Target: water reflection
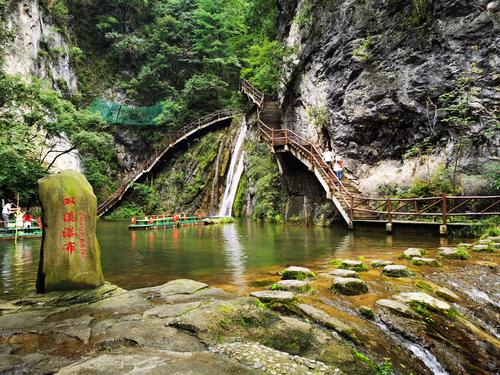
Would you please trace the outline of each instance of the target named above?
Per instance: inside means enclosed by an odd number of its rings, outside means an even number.
[[[237,228],[235,224],[232,224],[223,226],[222,231],[222,235],[228,264],[232,270],[233,284],[240,288],[242,290],[246,285],[244,276],[245,272],[245,260],[246,256],[238,232]]]
[[[336,258],[353,258],[379,253],[400,253],[405,247],[422,247],[432,249],[442,245],[438,236],[427,236],[419,234],[397,233],[388,238],[384,231],[362,232],[351,232],[343,228],[328,228],[274,225],[244,221],[226,225],[194,226],[147,231],[128,231],[128,222],[108,222],[103,220],[98,222],[97,235],[101,248],[103,273],[107,281],[128,289],[159,285],[177,278],[187,278],[197,280],[241,294],[246,294],[256,281],[274,280],[278,271],[289,265],[300,265],[313,268],[328,265],[330,260]],[[0,241],[0,298],[12,299],[33,290],[35,285],[40,245],[40,239],[22,239],[16,247],[13,241]],[[458,239],[450,239],[450,245]]]
[[[36,263],[32,268],[33,262],[33,251],[38,253],[40,244],[39,240],[24,239],[17,242],[11,241],[3,241],[0,250],[1,266],[0,281],[2,288],[2,294],[6,295],[19,293],[24,291],[33,289],[36,275],[32,273],[34,268],[36,268]],[[28,280],[33,283],[27,283]]]

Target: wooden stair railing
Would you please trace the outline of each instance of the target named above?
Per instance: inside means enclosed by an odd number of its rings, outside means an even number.
[[[132,185],[136,181],[143,175],[149,172],[164,155],[171,148],[184,139],[198,131],[220,122],[231,118],[235,116],[236,112],[230,109],[222,109],[202,117],[182,127],[176,131],[166,135],[156,148],[155,153],[151,156],[135,170],[126,176],[119,188],[97,207],[97,215],[101,216],[121,200],[123,196]]]

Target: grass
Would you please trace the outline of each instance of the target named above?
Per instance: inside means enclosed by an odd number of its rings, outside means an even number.
[[[353,270],[359,272],[368,271],[369,269],[369,268],[366,264],[362,263],[362,264],[357,266],[347,265],[343,263],[342,262],[338,268],[350,270]]]
[[[432,261],[434,262],[429,262],[429,263],[416,258],[412,258],[410,261],[411,264],[419,266],[427,265],[433,267],[440,267],[441,265],[441,263],[436,260]]]
[[[395,373],[393,366],[389,358],[385,358],[382,362],[377,363],[372,360],[368,357],[362,353],[354,349],[353,352],[353,356],[357,359],[367,364],[368,364],[374,375],[391,375]]]
[[[375,316],[373,310],[370,308],[365,306],[361,306],[358,311],[360,315],[368,319],[373,319]]]
[[[458,247],[455,254],[447,257],[454,259],[466,260],[470,258],[470,253],[465,249],[467,248],[459,247]]]
[[[331,264],[336,266],[340,266],[342,264],[343,260],[341,259],[333,259],[335,260],[331,260],[330,263]]]
[[[416,282],[415,286],[425,292],[427,292],[429,293],[433,291],[432,287],[427,283],[423,281],[420,280]]]

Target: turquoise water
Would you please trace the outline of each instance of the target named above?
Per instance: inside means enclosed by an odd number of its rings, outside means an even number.
[[[158,285],[177,278],[191,278],[219,286],[227,290],[242,294],[255,287],[276,279],[276,272],[289,265],[305,265],[316,269],[333,258],[353,258],[360,255],[396,253],[410,246],[434,248],[445,244],[439,237],[419,234],[403,234],[387,237],[382,229],[360,233],[343,229],[262,224],[249,221],[241,221],[233,224],[172,228],[148,231],[128,231],[128,222],[114,222],[100,221],[98,225],[98,239],[101,245],[103,270],[106,280],[127,289]],[[40,239],[22,239],[15,245],[14,241],[0,240],[0,299],[12,299],[34,290],[39,257]]]

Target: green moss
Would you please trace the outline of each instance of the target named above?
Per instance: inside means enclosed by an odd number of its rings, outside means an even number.
[[[434,324],[435,322],[433,318],[433,314],[429,311],[429,306],[426,304],[416,301],[410,301],[409,305],[415,312],[422,316],[424,321],[429,324]]]
[[[415,286],[424,291],[425,292],[432,292],[433,290],[431,286],[427,283],[421,280],[420,280],[416,282]]]
[[[333,259],[335,260],[331,260],[330,263],[331,264],[336,266],[340,266],[342,264],[343,260],[341,259]]]
[[[465,260],[470,258],[470,253],[465,249],[467,248],[460,247],[458,249],[457,247],[455,254],[446,257],[450,258],[455,259]]]
[[[358,310],[359,314],[364,317],[368,319],[373,319],[375,316],[373,311],[374,310],[370,308],[365,306],[361,306]]]
[[[373,375],[391,375],[395,373],[393,366],[389,358],[384,358],[382,362],[377,363],[364,354],[354,349],[353,354],[354,358],[365,363],[369,366],[372,371]]]
[[[312,291],[312,289],[311,285],[307,283],[300,287],[293,290],[299,293],[305,293],[311,291]],[[288,290],[284,288],[283,288],[277,283],[270,285],[269,289],[274,290]]]
[[[359,46],[355,51],[354,49],[353,55],[357,57],[363,62],[367,61],[368,60],[370,56],[369,54],[369,50],[372,44],[372,41],[371,36],[368,36],[362,40]]]
[[[339,266],[338,268],[344,269],[351,270],[358,272],[368,271],[369,269],[369,267],[365,264],[363,263],[358,266],[354,266],[346,264],[342,262]]]
[[[416,258],[412,258],[410,261],[410,263],[414,265],[421,266],[427,265],[433,267],[440,267],[441,265],[437,260],[433,260],[435,261],[429,263]]]
[[[312,272],[292,271],[291,271],[286,270],[282,272],[282,276],[283,280],[298,280],[315,279],[316,275]]]

